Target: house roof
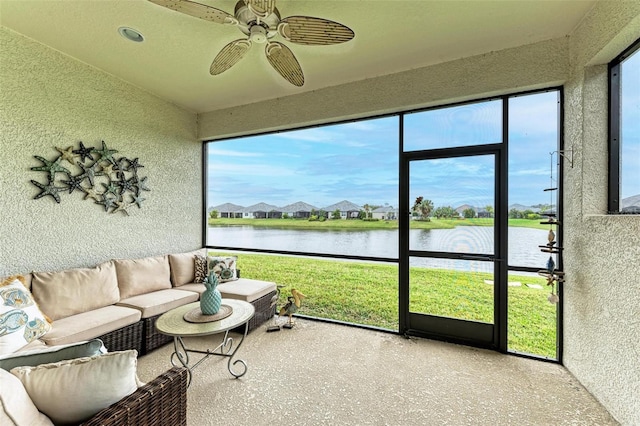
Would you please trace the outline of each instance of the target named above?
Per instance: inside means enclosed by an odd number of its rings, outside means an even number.
[[[395,213],[399,212],[399,209],[398,208],[394,208],[391,206],[382,206],[372,211],[372,213],[387,213],[391,212]]]
[[[330,212],[337,210],[344,211],[357,211],[362,210],[362,207],[356,204],[346,200],[344,200],[339,202],[323,208],[323,210]]]
[[[292,213],[304,211],[305,212],[310,212],[313,210],[319,210],[318,208],[305,202],[300,201],[283,207],[281,209],[282,212]]]
[[[269,64],[261,47],[256,45],[231,69],[213,77],[208,71],[212,61],[226,44],[243,36],[237,27],[196,18],[144,0],[62,1],[2,1],[1,25],[45,45],[193,112],[200,113],[255,103],[352,83],[356,81],[413,70],[441,63],[564,37],[571,33],[595,4],[597,0],[513,1],[386,1],[370,0],[348,1],[334,0],[312,1],[276,0],[282,18],[298,15],[324,18],[346,25],[355,32],[355,37],[349,42],[327,46],[310,46],[292,43],[277,34],[274,39],[290,48],[300,64],[305,78],[303,87],[296,87],[286,82]],[[141,43],[132,43],[119,35],[117,29],[123,25],[139,30],[146,40]],[[237,0],[198,0],[232,15]]]
[[[247,207],[242,210],[244,212],[249,212],[249,213],[261,211],[267,212],[274,211],[283,211],[277,206],[273,205],[262,202]]]
[[[242,206],[230,203],[223,203],[225,204],[220,204],[220,205],[209,208],[209,211],[216,210],[220,212],[239,212],[243,210],[245,208]]]

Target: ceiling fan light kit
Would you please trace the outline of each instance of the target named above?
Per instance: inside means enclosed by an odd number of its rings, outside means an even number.
[[[282,19],[274,0],[239,0],[235,7],[234,15],[216,8],[187,0],[147,0],[163,7],[211,22],[235,26],[247,37],[230,42],[224,46],[214,59],[210,67],[210,75],[218,75],[229,69],[243,58],[254,43],[265,44],[265,56],[272,67],[291,84],[300,87],[304,84],[304,74],[300,65],[292,51],[285,45],[272,39],[278,35],[292,43],[304,45],[327,45],[343,43],[353,39],[355,35],[351,29],[339,23],[321,18],[305,16],[292,16]]]

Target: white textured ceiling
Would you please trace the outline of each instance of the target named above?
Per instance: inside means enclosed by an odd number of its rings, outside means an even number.
[[[357,0],[277,0],[276,4],[282,16],[303,15],[325,18],[339,22],[355,30],[355,38],[347,43],[329,46],[307,46],[290,43],[277,36],[276,40],[285,42],[297,57],[305,74],[305,85],[300,88],[290,85],[271,68],[264,55],[264,46],[255,44],[247,55],[231,69],[217,76],[209,75],[209,66],[219,50],[229,42],[243,37],[238,28],[210,22],[182,14],[143,0],[0,0],[0,24],[70,56],[120,78],[158,96],[195,112],[204,112],[271,99],[420,67],[564,36],[570,33],[594,4],[594,0],[499,1]],[[145,37],[144,43],[135,43],[122,38],[116,30],[123,25],[139,30]],[[199,0],[204,3],[234,14],[235,0]]]

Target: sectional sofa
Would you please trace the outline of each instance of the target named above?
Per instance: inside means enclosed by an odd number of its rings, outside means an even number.
[[[206,261],[206,250],[133,259],[114,259],[89,268],[76,268],[50,272],[36,272],[3,280],[0,293],[3,304],[0,319],[0,424],[48,425],[65,421],[55,416],[69,416],[70,405],[59,406],[60,399],[75,401],[83,425],[125,425],[154,424],[170,426],[186,424],[186,368],[173,367],[147,384],[140,384],[135,373],[137,354],[144,354],[174,339],[156,332],[155,323],[159,316],[173,308],[199,300],[206,287],[195,279],[197,259]],[[223,297],[244,300],[255,305],[255,314],[249,323],[249,330],[254,329],[275,315],[276,283],[242,278],[236,269],[232,279],[217,286]],[[85,397],[91,402],[95,394],[102,397],[101,391],[92,391],[96,385],[101,385],[107,393],[120,392],[91,413],[90,419],[83,415],[86,406]],[[12,336],[31,342],[7,354]],[[45,334],[34,340],[27,337],[38,329]],[[28,309],[37,311],[38,319],[26,318]],[[66,392],[78,391],[78,398],[61,396]],[[107,380],[114,380],[120,384],[111,385]],[[77,390],[83,386],[90,390]],[[21,314],[26,320],[20,323]]]
[[[98,338],[102,340],[109,351],[136,349],[140,354],[144,354],[172,340],[172,337],[158,333],[155,324],[159,316],[171,309],[198,300],[205,287],[202,283],[195,283],[195,256],[206,256],[206,249],[189,252],[134,259],[114,259],[90,268],[77,268],[51,272],[33,272],[24,276],[25,285],[29,288],[41,311],[52,320],[52,329],[39,339],[47,346],[61,345]],[[271,301],[276,294],[276,283],[244,278],[240,278],[218,285],[223,298],[244,300],[255,305],[256,314],[249,324],[250,331],[275,315],[275,307]]]

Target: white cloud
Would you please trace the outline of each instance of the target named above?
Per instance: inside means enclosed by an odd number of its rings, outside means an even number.
[[[259,157],[263,156],[263,154],[245,151],[240,151],[228,150],[212,148],[209,145],[208,152],[210,159],[212,156],[231,157]]]
[[[304,141],[319,142],[331,142],[340,137],[338,133],[320,129],[306,129],[304,130],[300,130],[281,133],[275,134],[273,136],[289,139]]]
[[[255,165],[219,163],[212,164],[210,163],[208,167],[208,172],[209,176],[215,176],[223,173],[227,176],[254,176],[263,177],[286,176],[291,176],[297,174],[292,170],[287,168],[275,166],[260,164]]]

